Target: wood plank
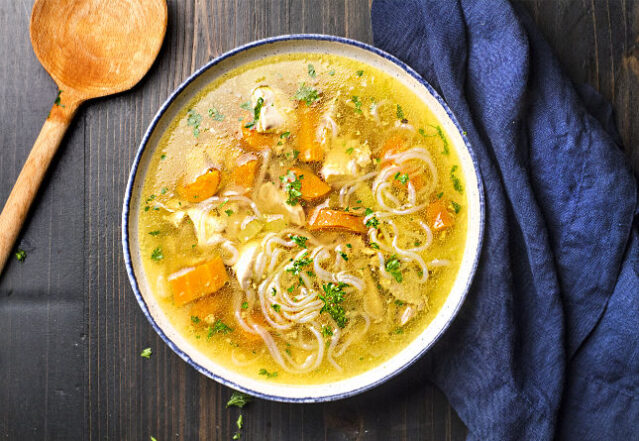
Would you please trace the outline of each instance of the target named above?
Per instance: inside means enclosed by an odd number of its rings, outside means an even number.
[[[231,391],[194,371],[164,345],[143,316],[130,290],[122,260],[119,229],[122,197],[131,162],[148,123],[165,98],[198,67],[223,52],[254,39],[286,33],[308,32],[337,34],[372,43],[368,0],[280,0],[253,1],[237,0],[170,0],[168,36],[155,66],[141,84],[131,92],[91,103],[81,110],[31,214],[20,244],[30,253],[24,265],[12,260],[0,280],[0,399],[0,439],[82,439],[159,440],[231,439],[238,414],[244,414],[243,440],[462,440],[467,432],[441,392],[421,375],[429,360],[424,359],[387,384],[358,397],[329,404],[291,405],[258,400],[244,410],[224,408]],[[636,41],[639,1],[601,2],[586,0],[523,0],[574,82],[588,82],[614,102],[619,127],[627,149],[632,151],[634,166],[639,170],[639,124],[633,120],[638,98],[639,48]],[[0,201],[4,201],[56,93],[54,86],[33,55],[28,38],[28,21],[32,0],[0,3],[0,79],[0,147]],[[139,352],[149,345],[154,351],[150,360],[140,358]]]

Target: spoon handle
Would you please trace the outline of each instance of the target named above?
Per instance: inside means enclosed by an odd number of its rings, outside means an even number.
[[[30,207],[35,197],[48,168],[81,101],[74,99],[61,99],[59,94],[37,138],[0,215],[0,275],[2,271],[27,215]]]

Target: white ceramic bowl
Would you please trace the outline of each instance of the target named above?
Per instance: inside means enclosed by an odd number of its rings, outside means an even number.
[[[376,386],[402,371],[427,351],[448,327],[463,303],[477,265],[483,231],[484,215],[482,187],[476,161],[468,142],[450,110],[429,84],[424,81],[415,71],[394,57],[376,48],[359,42],[338,37],[319,35],[287,35],[258,41],[242,46],[215,59],[197,71],[181,85],[160,108],[145,134],[134,161],[124,199],[122,223],[122,236],[125,263],[133,291],[144,313],[156,331],[172,350],[198,371],[228,386],[265,399],[290,402],[315,402],[333,400],[348,397]],[[151,158],[163,133],[181,109],[203,88],[219,76],[244,64],[267,56],[291,52],[314,52],[335,54],[352,58],[373,66],[397,78],[423,100],[440,121],[459,157],[466,184],[466,195],[468,199],[468,225],[465,250],[457,278],[445,303],[435,318],[419,336],[400,352],[375,368],[353,377],[335,382],[316,385],[289,385],[247,377],[222,366],[202,354],[173,327],[154,297],[144,271],[138,247],[138,217],[142,200],[141,191]]]

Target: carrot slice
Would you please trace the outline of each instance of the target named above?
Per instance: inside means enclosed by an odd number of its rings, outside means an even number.
[[[254,129],[250,129],[242,126],[242,145],[245,149],[255,151],[260,151],[269,149],[273,143],[273,134],[265,133],[261,133]]]
[[[224,265],[220,257],[216,257],[211,260],[197,266],[184,269],[167,277],[173,291],[174,299],[174,303],[178,306],[182,306],[190,302],[220,289],[229,279]]]
[[[309,219],[308,228],[311,231],[321,231],[325,230],[342,231],[362,234],[366,233],[367,229],[364,224],[361,216],[351,214],[341,211],[324,208],[320,208],[318,213],[314,213]]]
[[[178,186],[177,190],[179,195],[191,202],[198,202],[207,199],[212,196],[217,192],[220,181],[221,174],[219,170],[211,168],[203,174],[197,177],[194,182]]]
[[[312,201],[322,197],[329,193],[331,191],[331,187],[309,169],[304,169],[296,167],[289,169],[294,172],[297,177],[304,176],[300,181],[301,185],[300,191],[302,194],[301,198],[306,201]]]
[[[232,178],[235,184],[243,187],[248,189],[253,187],[254,182],[257,170],[258,162],[257,160],[250,160],[238,166],[233,170],[232,174]]]
[[[445,203],[441,200],[436,200],[427,207],[426,214],[427,219],[433,230],[437,231],[445,229],[450,227],[454,224],[454,219],[447,209]]]
[[[223,311],[224,301],[223,297],[215,295],[216,296],[211,296],[205,297],[195,302],[191,308],[190,313],[192,317],[197,317],[201,321],[205,321],[207,317],[212,316],[216,317]]]
[[[318,162],[323,160],[324,156],[324,150],[316,138],[317,129],[319,116],[316,110],[307,106],[301,105],[298,108],[298,117],[299,127],[297,135],[300,153],[298,157],[301,161],[308,162]]]
[[[406,149],[405,141],[403,137],[399,135],[391,135],[384,143],[380,151],[379,158],[384,162],[389,161],[390,156],[401,152]]]

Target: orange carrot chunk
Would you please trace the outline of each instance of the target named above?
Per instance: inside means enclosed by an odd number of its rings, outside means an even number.
[[[364,234],[367,230],[363,222],[363,217],[341,211],[324,208],[320,208],[318,213],[314,213],[309,217],[308,229],[311,231],[322,231],[326,230],[352,232],[353,233]]]
[[[391,135],[383,144],[379,154],[379,158],[384,162],[389,161],[389,156],[394,155],[401,152],[406,149],[405,141],[404,138],[399,135]]]
[[[324,150],[316,138],[316,134],[318,125],[318,114],[316,109],[301,104],[298,108],[298,120],[299,126],[297,136],[300,152],[298,157],[301,161],[308,162],[319,162],[323,160],[324,156]]]
[[[196,301],[190,309],[190,315],[197,318],[197,322],[205,321],[210,316],[216,317],[223,312],[224,302],[223,296],[208,296]]]
[[[174,302],[176,306],[182,306],[194,300],[217,291],[229,280],[225,267],[220,257],[216,257],[211,260],[202,264],[179,271],[169,276],[168,280],[172,289],[174,298]]]
[[[273,144],[273,134],[259,132],[253,128],[254,129],[247,128],[242,125],[242,147],[247,150],[256,151],[260,151],[269,149]]]
[[[452,216],[447,209],[445,203],[441,200],[436,200],[430,204],[427,208],[426,215],[428,222],[433,230],[438,231],[445,229],[452,226],[454,222],[454,220]]]
[[[322,197],[329,193],[331,191],[331,187],[309,169],[305,169],[294,167],[290,169],[298,178],[303,175],[303,179],[300,180],[301,184],[300,192],[302,193],[301,198],[306,201],[312,201]]]
[[[191,202],[198,202],[207,199],[212,196],[217,192],[220,181],[221,174],[219,170],[211,168],[203,174],[199,176],[192,182],[178,186],[178,194],[185,199]]]
[[[233,170],[232,175],[233,182],[237,185],[248,189],[252,188],[255,178],[257,170],[258,162],[257,160],[250,160],[238,166]]]

